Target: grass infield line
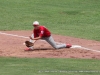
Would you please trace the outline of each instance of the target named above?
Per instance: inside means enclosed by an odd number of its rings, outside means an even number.
[[[72,48],[78,48],[86,50],[94,51],[95,52],[99,52],[100,54],[100,50],[96,50],[83,47],[79,45],[72,45],[71,49]],[[0,34],[11,36],[23,38],[28,38],[30,37],[16,35],[12,34],[11,34],[0,32]],[[58,44],[62,44],[63,43],[55,42]],[[42,39],[41,41],[43,41]]]

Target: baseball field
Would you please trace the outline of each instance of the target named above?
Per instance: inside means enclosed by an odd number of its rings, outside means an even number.
[[[100,22],[100,0],[0,0],[0,75],[99,75],[100,73]],[[32,33],[33,28],[32,25],[33,21],[37,21],[36,20],[40,22],[40,24],[46,26],[52,33],[52,35],[57,43],[69,43],[73,45],[72,48],[67,48],[56,50],[51,47],[47,42],[43,41],[38,41],[34,46],[34,51],[24,51],[25,45],[23,45],[23,44],[25,40],[29,40],[28,35],[29,37]]]

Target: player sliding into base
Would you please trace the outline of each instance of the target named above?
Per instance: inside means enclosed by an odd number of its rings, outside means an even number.
[[[29,41],[25,41],[25,43],[28,48],[25,49],[25,51],[35,50],[34,49],[34,45],[37,40],[41,39],[47,41],[53,48],[58,49],[65,48],[69,48],[73,45],[69,44],[61,44],[57,45],[52,36],[50,31],[44,26],[40,25],[38,21],[34,21],[33,24],[34,29],[33,30],[34,38],[33,38],[30,36],[29,38],[34,41],[35,42],[33,42],[29,45],[30,42]]]

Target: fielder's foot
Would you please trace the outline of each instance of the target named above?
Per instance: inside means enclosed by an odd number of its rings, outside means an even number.
[[[66,48],[69,48],[73,46],[70,44],[66,44]]]
[[[23,50],[27,51],[31,51],[33,50],[29,48],[27,48]]]

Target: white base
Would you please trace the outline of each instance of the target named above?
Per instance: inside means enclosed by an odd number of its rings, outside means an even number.
[[[71,49],[72,48],[81,48],[81,46],[79,45],[72,45]]]

